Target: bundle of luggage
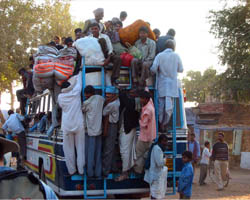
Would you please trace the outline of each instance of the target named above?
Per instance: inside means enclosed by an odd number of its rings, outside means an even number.
[[[73,75],[74,69],[74,62],[77,56],[77,52],[75,48],[71,47],[66,47],[60,50],[58,50],[54,46],[44,45],[43,46],[39,46],[37,54],[34,55],[35,61],[33,77],[33,82],[35,90],[41,92],[46,89],[52,89],[53,87],[54,81],[59,85],[60,85],[65,81],[69,79],[69,77]]]

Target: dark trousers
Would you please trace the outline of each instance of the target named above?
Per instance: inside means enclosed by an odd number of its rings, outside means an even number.
[[[118,125],[117,123],[109,123],[108,128],[108,132],[107,136],[104,137],[103,144],[103,157],[102,161],[103,169],[103,175],[106,176],[110,173],[112,166],[114,155],[115,142],[117,137]]]
[[[24,168],[24,160],[26,160],[27,147],[26,146],[26,135],[24,131],[20,132],[22,133],[17,134],[17,141],[20,147],[20,153],[18,153],[17,158],[17,169],[22,169],[23,166]]]
[[[27,100],[27,97],[25,95],[27,94],[27,90],[25,89],[19,89],[21,90],[17,90],[16,93],[17,99],[20,103],[20,108],[22,116],[23,115],[25,115],[25,108]]]
[[[112,73],[111,80],[112,82],[119,78],[120,74],[120,67],[122,63],[122,61],[120,57],[121,56],[116,55],[112,55],[110,59],[110,61],[113,65],[112,69]],[[105,58],[109,57],[108,56],[108,49],[106,41],[104,38],[100,38],[98,41],[100,45],[103,52]]]
[[[203,185],[205,180],[207,176],[207,172],[208,166],[207,164],[200,164],[200,173],[199,184],[202,185]]]

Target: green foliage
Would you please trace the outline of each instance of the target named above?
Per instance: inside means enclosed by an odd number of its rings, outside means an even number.
[[[34,0],[0,0],[0,34],[1,38],[0,43],[0,91],[9,90],[13,81],[19,78],[17,72],[19,68],[28,66],[29,60],[29,55],[35,51],[38,45],[47,43],[53,39],[55,35],[62,36],[72,36],[76,25],[77,25],[72,19],[69,12],[70,6],[69,0],[45,0],[45,2],[41,4],[36,4]]]
[[[224,97],[229,100],[244,101],[246,102],[250,100],[250,44],[250,4],[246,2],[242,1],[238,1],[238,5],[234,7],[230,8],[226,8],[222,10],[218,11],[211,11],[209,18],[211,26],[211,32],[216,38],[220,40],[218,47],[219,51],[219,57],[222,64],[227,66],[227,70],[220,77],[220,86],[222,91],[224,91]]]
[[[212,68],[208,68],[202,75],[200,71],[188,71],[186,76],[182,81],[186,90],[186,92],[187,100],[192,102],[192,101],[200,103],[204,103],[205,102],[207,97],[211,96],[215,98],[219,98],[221,93],[220,92],[220,88],[217,87],[219,79],[219,75],[216,75],[216,70]]]

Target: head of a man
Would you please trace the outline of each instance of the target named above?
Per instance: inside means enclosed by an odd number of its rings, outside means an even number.
[[[123,26],[122,22],[120,21],[119,21],[115,23],[114,27],[115,31],[119,32],[119,31]]]
[[[168,143],[168,139],[166,135],[165,134],[161,134],[158,139],[158,142],[159,146],[165,150],[167,149]]]
[[[118,90],[115,88],[106,88],[106,100],[108,100],[108,101],[113,99],[118,96]]]
[[[187,163],[191,161],[193,156],[191,151],[184,151],[182,154],[182,159],[183,163]]]
[[[223,142],[224,142],[224,133],[223,132],[219,132],[218,135],[218,141]]]
[[[176,33],[174,29],[173,30],[172,28],[168,30],[167,35],[173,37],[174,38]]]
[[[195,135],[196,134],[192,133],[191,132],[190,137],[191,142],[194,142],[195,140]]]
[[[72,47],[73,43],[73,39],[71,37],[67,37],[65,40],[65,45],[67,45],[67,47]]]
[[[93,37],[98,38],[99,36],[100,28],[98,23],[92,23],[90,26],[91,33],[93,34]]]
[[[205,147],[207,147],[209,150],[210,146],[210,142],[208,141],[207,141],[204,143]]]
[[[95,90],[93,86],[91,85],[89,85],[85,87],[84,91],[84,95],[86,99],[90,98],[91,96],[95,95]]]
[[[120,14],[120,18],[121,22],[125,21],[127,17],[127,12],[126,11],[122,11]]]
[[[159,29],[155,28],[153,31],[156,37],[157,40],[160,36],[161,34],[161,33]]]
[[[82,29],[81,28],[77,28],[74,30],[75,34],[75,40],[79,40],[78,39],[82,38],[83,34],[82,36]]]
[[[26,73],[26,69],[25,68],[21,68],[18,72],[18,74],[22,76]]]
[[[145,91],[141,91],[140,94],[140,102],[142,106],[143,106],[147,105],[150,100],[151,96],[149,92]]]
[[[172,49],[174,52],[175,48],[175,41],[171,39],[170,39],[166,41],[166,48],[168,49]]]
[[[54,38],[54,42],[57,44],[60,44],[61,38],[59,36],[55,36]]]
[[[12,110],[8,110],[8,114],[9,116],[15,113],[14,112],[13,110]]]
[[[141,28],[140,26],[139,32],[139,36],[141,40],[142,41],[146,41],[147,37],[148,37],[149,31],[147,27],[146,26],[142,26]]]
[[[102,8],[97,8],[97,9],[93,11],[96,21],[98,22],[102,20],[104,16],[104,9]]]

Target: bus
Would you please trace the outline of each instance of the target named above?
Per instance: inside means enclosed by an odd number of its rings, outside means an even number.
[[[54,130],[53,136],[48,137],[46,133],[42,133],[38,131],[28,132],[27,135],[27,158],[25,165],[28,170],[34,172],[35,176],[39,177],[51,187],[59,196],[70,197],[75,196],[93,199],[103,198],[107,198],[107,195],[119,195],[141,193],[149,192],[149,185],[143,181],[144,176],[131,173],[128,179],[120,182],[116,182],[115,179],[120,173],[110,173],[107,178],[95,179],[88,179],[85,172],[84,176],[75,175],[71,177],[65,176],[68,174],[63,149],[63,134],[59,127]],[[168,127],[171,127],[166,134],[167,134],[169,143],[168,149],[165,153],[167,158],[166,166],[168,167],[168,194],[176,194],[176,184],[182,168],[182,162],[181,155],[187,148],[187,127],[184,103],[183,91],[179,81],[179,97],[174,99],[174,111]],[[107,81],[107,73],[102,66],[85,66],[83,63],[82,70],[83,78],[82,89],[93,80],[91,73],[98,76],[100,79],[94,87],[99,94],[105,96],[104,92],[106,87],[110,87]],[[27,107],[27,115],[32,117],[41,112],[47,113],[52,111],[52,99],[49,91],[47,90],[41,94],[29,100]],[[121,67],[122,75],[120,82],[125,89],[131,89],[131,69],[127,67]],[[153,85],[149,85],[148,87],[153,97],[155,105],[157,125],[158,123],[158,95],[157,91]],[[121,159],[119,156],[119,148],[117,143],[116,153],[115,151],[117,167],[121,166]]]

